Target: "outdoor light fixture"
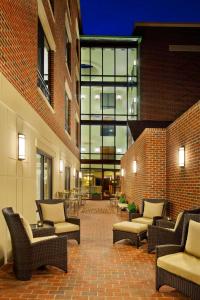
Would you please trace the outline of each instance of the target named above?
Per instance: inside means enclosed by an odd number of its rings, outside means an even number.
[[[136,173],[137,171],[137,162],[135,161],[133,161],[133,173]]]
[[[79,171],[79,179],[82,179],[82,173],[83,172]]]
[[[95,152],[100,153],[100,149],[101,148],[97,147],[95,148]]]
[[[25,158],[26,144],[25,135],[20,133],[18,135],[18,160],[25,160],[26,156]]]
[[[75,178],[76,174],[76,168],[73,168],[73,175]]]
[[[121,172],[121,177],[124,177],[125,171],[122,167]]]
[[[179,147],[179,165],[180,167],[184,167],[185,165],[185,148],[183,147]]]
[[[60,160],[59,167],[60,174],[61,173],[63,173],[64,169],[64,164],[63,160]]]

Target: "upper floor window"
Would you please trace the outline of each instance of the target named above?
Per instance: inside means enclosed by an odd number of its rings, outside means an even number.
[[[76,146],[79,147],[79,126],[80,128],[79,123],[76,119],[75,123],[76,121]]]
[[[68,66],[69,72],[71,72],[71,45],[67,32],[66,28],[65,31],[65,55],[66,63]]]
[[[70,135],[71,131],[71,102],[67,95],[66,91],[65,94],[65,129]]]
[[[44,32],[41,23],[39,19],[38,22],[38,85],[50,103],[50,86],[49,82],[50,74],[50,48]]]
[[[115,136],[115,126],[113,125],[103,125],[101,128],[101,136]]]
[[[76,98],[79,105],[80,99],[80,83],[78,79],[76,82]]]
[[[113,93],[104,93],[102,94],[101,92],[100,97],[100,107],[104,109],[110,109],[115,107],[115,94]]]

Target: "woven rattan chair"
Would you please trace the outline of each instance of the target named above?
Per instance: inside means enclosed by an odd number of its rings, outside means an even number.
[[[155,203],[164,203],[163,207],[162,214],[161,216],[157,216],[153,217],[152,222],[153,225],[155,225],[157,220],[163,218],[165,216],[166,216],[167,211],[167,207],[168,201],[164,199],[143,199],[142,202],[141,213],[129,213],[129,221],[132,221],[134,218],[135,220],[134,221],[137,221],[136,219],[141,218],[140,219],[139,221],[138,219],[138,223],[139,223],[143,220],[141,220],[142,217],[143,218],[144,209],[145,205],[145,202]]]
[[[6,221],[11,237],[13,256],[13,270],[18,280],[30,280],[32,275],[32,271],[38,268],[46,265],[50,265],[55,266],[67,272],[67,238],[63,236],[64,237],[59,237],[53,236],[52,238],[46,237],[40,238],[36,238],[31,241],[30,240],[23,224],[21,217],[16,213],[14,213],[12,208],[8,207],[3,209],[2,211]]]
[[[183,227],[184,217],[186,213],[196,214],[200,214],[200,208],[195,209],[191,210],[186,210],[181,213],[178,215],[176,223],[171,222],[167,220],[163,220],[156,222],[161,226],[149,225],[148,228],[148,252],[150,252],[154,250],[157,245],[171,244],[179,244],[181,243],[182,233]]]
[[[182,240],[181,245],[161,245],[156,247],[156,290],[159,290],[160,287],[164,285],[168,285],[176,289],[180,292],[189,297],[193,300],[200,300],[200,256],[194,256],[185,248],[187,244],[186,241],[188,237],[188,227],[190,220],[193,220],[200,223],[200,215],[190,214],[186,214],[184,218],[184,224],[183,229]],[[194,235],[199,234],[196,240],[198,242],[200,231],[200,229],[198,234],[197,231]],[[173,271],[171,270],[173,265]],[[161,264],[163,265],[161,268]],[[187,277],[191,277],[190,279]],[[180,273],[180,275],[177,274]]]
[[[67,209],[65,200],[59,199],[50,199],[46,200],[36,200],[36,203],[40,218],[41,222],[44,223],[51,225],[55,227],[55,234],[60,235],[67,235],[67,238],[70,239],[75,239],[80,245],[80,219],[75,217],[68,217],[67,214]],[[71,223],[71,229],[66,231],[67,232],[63,231],[58,233],[56,231],[56,224],[51,220],[46,220],[44,219],[42,209],[41,204],[57,204],[59,203],[63,203],[63,207],[64,211],[66,225],[70,225]],[[75,226],[72,226],[76,224],[76,228],[74,229]]]

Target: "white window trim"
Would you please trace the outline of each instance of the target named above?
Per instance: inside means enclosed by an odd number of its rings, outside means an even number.
[[[54,14],[52,10],[52,7],[50,3],[50,0],[48,0],[48,2],[50,9],[52,17],[52,18],[55,24],[55,19]]]

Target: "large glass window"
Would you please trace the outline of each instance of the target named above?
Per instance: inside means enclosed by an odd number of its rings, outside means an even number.
[[[71,102],[67,95],[66,91],[65,94],[65,129],[70,135],[71,131]]]
[[[65,190],[66,190],[70,191],[71,187],[70,189],[71,177],[71,169],[68,165],[66,168],[65,166]]]
[[[66,63],[68,67],[69,72],[71,73],[71,45],[67,32],[66,28],[65,31],[65,57]]]
[[[52,161],[51,157],[43,153],[38,150],[37,154],[36,155],[36,195],[37,199],[51,199],[52,197]]]
[[[38,79],[37,83],[39,87],[49,102],[51,101],[50,96],[50,87],[49,83],[50,73],[50,48],[42,27],[40,20],[38,18]]]

